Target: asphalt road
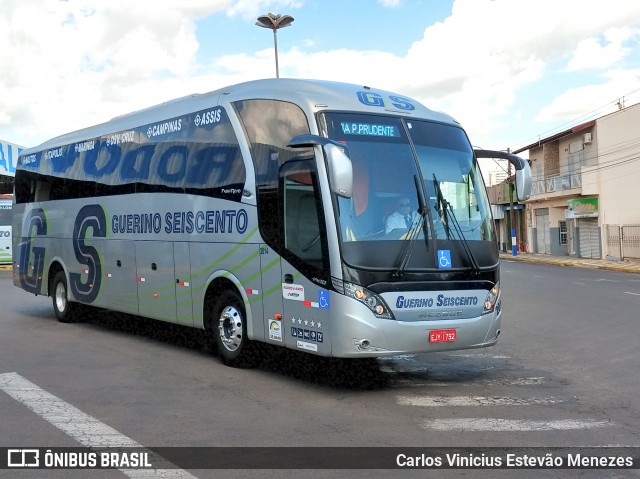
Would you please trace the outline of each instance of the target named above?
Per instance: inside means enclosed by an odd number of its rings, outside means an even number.
[[[227,368],[205,350],[202,336],[196,331],[137,318],[101,313],[82,324],[60,324],[54,318],[49,298],[36,297],[12,286],[11,272],[0,272],[3,306],[0,318],[0,394],[0,447],[71,447],[109,436],[148,448],[161,447],[267,446],[274,447],[465,447],[640,446],[640,352],[637,346],[640,316],[640,275],[504,261],[501,276],[505,311],[500,342],[494,348],[427,355],[407,355],[361,362],[328,360],[293,351],[265,350],[262,366],[251,370]],[[242,470],[247,458],[237,455],[238,470],[208,470],[170,471],[185,477],[487,477],[562,477],[615,478],[640,477],[639,471],[583,470],[452,470],[448,471],[328,470]],[[0,477],[136,477],[124,469],[99,471],[0,471]],[[90,424],[92,433],[79,433],[74,421]],[[291,449],[273,449],[273,455],[294,454]]]

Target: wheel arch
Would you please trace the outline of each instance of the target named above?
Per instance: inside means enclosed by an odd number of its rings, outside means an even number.
[[[67,280],[67,284],[69,284],[69,276],[67,271],[64,267],[62,263],[58,258],[54,258],[51,262],[48,269],[46,286],[47,288],[46,295],[51,297],[52,291],[52,287],[53,281],[58,272],[62,271],[65,275]]]
[[[254,326],[252,312],[249,303],[249,299],[244,287],[238,278],[229,271],[218,271],[210,276],[207,282],[202,307],[202,323],[201,327],[204,329],[211,329],[211,322],[212,318],[206,314],[206,309],[212,305],[214,299],[224,291],[230,291],[238,295],[242,302],[247,323],[247,334],[250,339],[254,339],[253,328]]]

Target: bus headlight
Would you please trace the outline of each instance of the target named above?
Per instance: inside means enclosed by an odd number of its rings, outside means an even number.
[[[494,286],[488,293],[484,303],[484,309],[483,314],[485,314],[493,312],[499,297],[500,289],[500,282],[498,281]]]
[[[389,308],[381,297],[375,293],[360,286],[345,282],[344,285],[344,289],[345,295],[353,298],[367,306],[377,318],[384,319],[394,319],[392,314]]]

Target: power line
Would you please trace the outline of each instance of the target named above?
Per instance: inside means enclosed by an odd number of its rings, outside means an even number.
[[[632,157],[628,156],[640,153],[640,136],[632,139],[612,145],[613,148],[605,150],[590,152],[584,155],[579,155],[576,153],[569,155],[569,161],[565,164],[571,173],[572,168],[578,165],[595,168],[589,171],[598,171],[602,169],[615,166],[621,164],[622,160],[627,160],[631,161],[639,158],[638,156]],[[537,176],[533,178],[537,180],[550,176],[548,175]],[[600,161],[604,158],[610,157],[616,155],[614,158],[606,161]],[[597,160],[598,164],[589,165],[593,160]],[[571,158],[572,155],[576,155],[574,159]],[[636,143],[628,143],[633,141]]]
[[[611,109],[611,105],[618,105],[618,109],[624,108],[635,105],[637,102],[626,106],[624,105],[625,99],[636,93],[640,92],[640,88],[638,88],[599,107],[572,120],[563,123],[528,139],[517,143],[519,145],[525,145],[537,140],[539,141],[543,136],[549,136],[554,132],[558,133],[568,128],[569,125],[578,125],[588,120],[600,117],[605,115],[597,115],[598,112],[607,109]],[[614,110],[608,112],[611,113],[616,111]],[[512,150],[518,149],[514,147]]]

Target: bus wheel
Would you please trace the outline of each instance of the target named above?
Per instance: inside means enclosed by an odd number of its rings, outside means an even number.
[[[52,298],[54,313],[59,322],[66,323],[74,322],[76,319],[76,310],[79,308],[77,304],[68,300],[68,288],[65,274],[63,271],[59,271],[54,277],[52,285]]]
[[[245,312],[240,299],[234,293],[226,292],[221,294],[217,301],[213,311],[213,321],[212,328],[218,352],[224,364],[235,367],[249,367],[254,365],[252,350],[252,345],[247,335],[247,328]]]

